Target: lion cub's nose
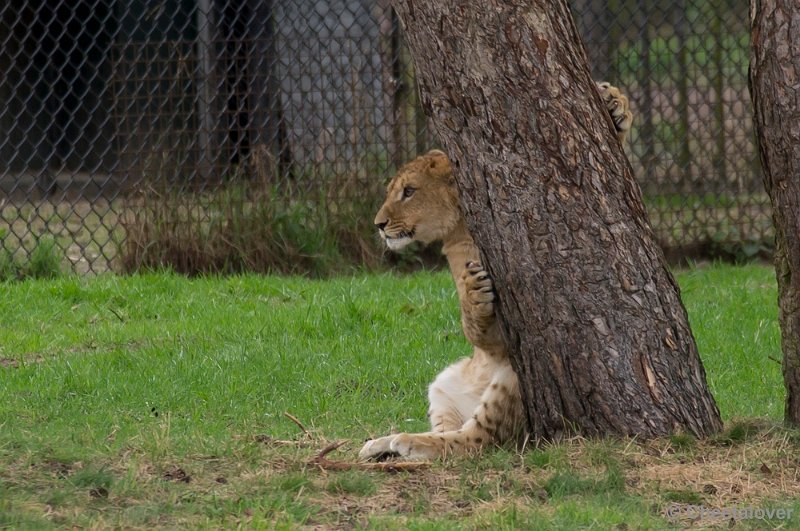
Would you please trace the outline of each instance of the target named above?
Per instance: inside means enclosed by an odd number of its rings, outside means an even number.
[[[375,222],[375,226],[380,230],[383,230],[386,226],[388,223],[388,221],[383,221],[379,222]]]

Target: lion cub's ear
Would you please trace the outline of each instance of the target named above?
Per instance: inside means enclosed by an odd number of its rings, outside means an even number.
[[[447,156],[443,151],[436,149],[430,151],[424,156],[427,160],[429,169],[432,175],[438,177],[443,177],[448,176],[452,173],[450,161]]]

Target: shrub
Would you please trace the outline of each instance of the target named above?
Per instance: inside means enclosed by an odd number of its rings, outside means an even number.
[[[374,231],[371,221],[382,195],[380,182],[361,193],[368,201],[338,201],[333,191],[360,184],[333,179],[320,189],[318,178],[273,179],[271,170],[257,169],[253,171],[241,171],[211,189],[193,190],[153,182],[144,191],[128,199],[125,214],[120,218],[127,234],[121,251],[121,267],[125,272],[166,268],[185,274],[253,272],[323,275],[354,265],[371,267],[379,263],[382,252],[377,239],[369,237]]]

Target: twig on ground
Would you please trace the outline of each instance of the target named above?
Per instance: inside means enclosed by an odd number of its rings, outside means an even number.
[[[125,323],[125,319],[121,316],[119,312],[116,311],[113,307],[109,306],[107,306],[107,308],[121,323]]]
[[[346,471],[354,469],[365,470],[375,470],[390,473],[394,473],[404,471],[412,472],[426,469],[430,467],[430,463],[424,462],[356,462],[334,461],[327,459],[328,454],[342,446],[349,441],[343,440],[331,444],[322,449],[317,455],[308,462],[309,465],[316,466],[324,470]]]
[[[256,442],[264,444],[271,447],[293,447],[302,448],[311,446],[314,442],[307,440],[299,440],[295,439],[291,440],[285,440],[275,439],[267,435],[260,434],[253,437]]]
[[[298,418],[291,414],[286,410],[283,415],[293,422],[304,432],[305,436],[310,438],[311,434],[302,423]]]

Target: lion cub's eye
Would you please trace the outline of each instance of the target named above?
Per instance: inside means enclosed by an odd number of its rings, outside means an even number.
[[[403,199],[405,199],[409,198],[413,195],[416,190],[416,189],[410,186],[406,186],[403,190],[403,196],[402,194]]]

